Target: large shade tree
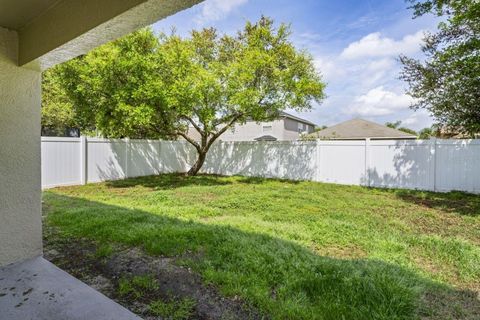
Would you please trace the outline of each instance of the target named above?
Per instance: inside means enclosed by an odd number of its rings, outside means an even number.
[[[57,73],[72,100],[77,115],[87,123],[92,123],[105,137],[158,138],[170,138],[183,137],[197,150],[198,158],[187,174],[194,175],[201,169],[211,145],[227,130],[236,124],[251,120],[260,122],[274,119],[283,110],[288,108],[300,111],[310,109],[314,101],[319,103],[323,100],[325,84],[314,66],[311,56],[307,53],[296,49],[289,40],[290,28],[284,24],[276,26],[271,19],[263,17],[256,23],[246,23],[245,28],[234,35],[221,35],[213,28],[190,32],[190,37],[184,38],[174,34],[157,36],[149,29],[145,29],[103,46],[62,66]],[[189,129],[198,131],[200,137],[197,141],[188,133]]]
[[[415,17],[430,13],[442,17],[442,21],[435,33],[428,33],[425,38],[425,42],[422,49],[426,57],[425,61],[407,57],[401,55],[400,60],[403,65],[403,71],[401,76],[409,85],[409,94],[416,99],[412,107],[416,109],[421,108],[428,110],[433,116],[439,126],[454,132],[460,132],[471,136],[480,133],[480,0],[430,0],[426,1],[406,0],[411,2]]]
[[[42,130],[42,134],[47,133],[63,136],[69,128],[74,128],[79,126],[75,114],[73,107],[69,98],[66,94],[64,89],[56,72],[54,71],[48,71],[50,72],[45,72],[42,78],[42,106],[41,111],[42,115],[41,120]]]

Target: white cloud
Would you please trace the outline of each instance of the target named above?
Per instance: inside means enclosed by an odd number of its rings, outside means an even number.
[[[387,37],[383,37],[380,32],[371,33],[359,40],[351,43],[345,48],[341,54],[341,57],[347,59],[355,59],[369,57],[387,57],[396,56],[400,54],[412,54],[419,51],[424,32],[421,30],[416,33],[404,36],[401,40],[396,40]]]
[[[248,0],[207,0],[202,4],[201,11],[195,18],[195,23],[202,25],[209,22],[214,21],[220,20],[226,17],[231,11],[240,6],[248,2]]]
[[[414,111],[407,117],[402,121],[402,125],[411,128],[415,130],[420,130],[426,127],[430,127],[433,123],[432,119],[427,111],[423,109],[421,109],[417,111]]]
[[[344,110],[345,113],[351,115],[367,117],[383,116],[390,115],[402,110],[408,109],[412,101],[412,98],[404,94],[398,94],[392,91],[387,90],[381,85],[370,90],[365,94],[355,97],[351,105]]]
[[[380,33],[375,33],[345,47],[340,55],[317,55],[314,61],[317,69],[325,75],[325,80],[333,86],[327,87],[328,99],[323,107],[332,105],[328,112],[336,112],[340,109],[344,118],[362,117],[382,122],[392,119],[402,119],[410,115],[409,107],[412,102],[412,98],[402,93],[401,88],[403,84],[398,79],[400,66],[394,57],[401,52],[411,53],[418,50],[418,45],[423,32],[418,32],[413,35],[407,35],[402,40],[396,41],[380,35]],[[357,60],[356,57],[363,57]]]
[[[364,63],[358,71],[359,80],[366,86],[375,87],[379,85],[379,83],[383,84],[392,80],[395,80],[396,75],[398,66],[395,60],[391,58],[383,58],[379,59],[374,59]]]
[[[419,114],[417,113],[413,113],[404,120],[402,122],[403,125],[409,126],[416,125],[419,121]]]
[[[318,56],[313,60],[317,72],[321,73],[325,78],[325,80],[330,81],[335,80],[333,79],[338,79],[345,76],[345,71],[343,68],[339,67],[335,60],[330,58]]]
[[[395,66],[395,62],[393,59],[385,58],[381,58],[383,59],[378,59],[370,61],[367,66],[367,70],[370,72],[374,72],[390,70]]]
[[[332,49],[325,45],[325,41],[320,34],[313,32],[304,32],[297,35],[294,40],[298,47],[307,49],[313,54],[315,67],[324,76],[324,80],[328,83],[326,90],[327,98],[322,105],[316,107],[312,113],[301,115],[319,124],[333,124],[356,117],[360,117],[381,123],[392,121],[402,120],[404,125],[413,129],[417,130],[426,126],[431,122],[429,115],[422,112],[415,112],[409,108],[412,102],[412,98],[401,91],[406,85],[398,79],[401,66],[396,58],[402,53],[415,56],[420,53],[423,31],[418,31],[406,35],[399,39],[384,33],[377,32],[366,36],[339,49]]]

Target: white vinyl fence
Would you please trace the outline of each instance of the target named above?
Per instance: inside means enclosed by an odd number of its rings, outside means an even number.
[[[386,140],[340,141],[276,142],[217,142],[210,150],[201,172],[216,174],[284,178],[296,180],[308,180],[343,184],[442,191],[459,190],[476,193],[480,193],[480,140]],[[65,185],[73,185],[132,177],[174,172],[186,172],[196,159],[195,149],[183,141],[134,140],[124,139],[120,140],[89,138],[60,138],[42,137],[42,187],[46,188]]]

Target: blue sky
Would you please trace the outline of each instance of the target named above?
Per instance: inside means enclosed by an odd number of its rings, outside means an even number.
[[[154,24],[154,30],[168,32],[174,27],[179,35],[188,35],[190,30],[213,26],[223,33],[233,33],[242,28],[246,21],[257,21],[262,14],[271,17],[277,22],[290,23],[293,32],[292,40],[298,48],[307,49],[315,59],[315,65],[327,83],[327,99],[320,105],[314,105],[313,111],[297,114],[319,125],[330,125],[356,117],[360,117],[382,123],[401,120],[405,126],[417,130],[430,125],[432,121],[425,111],[414,112],[408,108],[412,100],[405,93],[406,84],[398,79],[400,68],[397,58],[402,53],[411,56],[421,57],[420,46],[423,32],[435,30],[438,21],[431,15],[412,20],[412,14],[404,0],[275,0],[207,0],[200,4]]]

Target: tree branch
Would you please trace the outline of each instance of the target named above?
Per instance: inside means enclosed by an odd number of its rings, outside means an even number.
[[[194,146],[199,153],[201,152],[201,146],[193,139],[183,132],[179,131],[177,131],[176,134],[181,136],[188,142]]]
[[[235,114],[233,115],[228,115],[220,118],[213,122],[213,126],[215,127],[230,120],[231,119],[236,116]]]
[[[191,123],[194,128],[201,134],[202,130],[201,129],[195,122],[194,120],[193,122],[193,119],[187,116],[181,116],[181,118],[183,118]]]
[[[239,118],[243,116],[243,113],[239,113],[230,120],[227,125],[226,125],[221,129],[212,135],[211,139],[208,141],[207,146],[207,150],[208,150],[215,140],[218,138],[235,123]]]

